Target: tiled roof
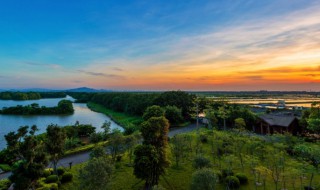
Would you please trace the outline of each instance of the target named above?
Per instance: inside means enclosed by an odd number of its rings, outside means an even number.
[[[289,127],[289,125],[297,118],[294,116],[280,115],[276,115],[267,114],[259,116],[259,118],[263,120],[271,126],[278,126]]]

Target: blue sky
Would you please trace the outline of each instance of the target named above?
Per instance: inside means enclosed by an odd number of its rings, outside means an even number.
[[[320,2],[300,0],[268,0],[264,1],[248,0],[198,0],[154,1],[150,0],[132,1],[95,0],[89,1],[80,0],[60,1],[39,0],[23,1],[11,0],[13,1],[0,1],[0,43],[0,88],[70,88],[82,86],[97,88],[136,90],[167,90],[172,89],[195,90],[258,90],[262,89],[275,90],[319,90],[320,47],[317,35],[320,28]]]

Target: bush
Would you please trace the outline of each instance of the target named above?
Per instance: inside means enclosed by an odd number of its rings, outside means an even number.
[[[13,169],[7,164],[0,164],[0,169],[5,172],[11,171]]]
[[[233,176],[234,174],[234,172],[232,170],[228,169],[223,169],[222,172],[222,177],[225,178],[229,176]]]
[[[67,150],[78,147],[79,145],[80,147],[81,141],[78,139],[80,138],[67,138],[65,142],[65,147]]]
[[[214,173],[218,179],[220,183],[221,182],[223,181],[223,177],[221,172],[219,171],[214,171]]]
[[[58,184],[56,183],[49,183],[51,184],[46,184],[42,187],[35,189],[38,190],[58,190]]]
[[[6,190],[10,187],[11,183],[12,182],[8,179],[4,179],[0,180],[0,190]]]
[[[217,182],[217,178],[213,171],[211,169],[206,168],[198,170],[192,174],[191,189],[194,190],[214,190]]]
[[[59,179],[57,175],[51,175],[46,178],[46,183],[54,183],[58,182]]]
[[[93,133],[91,134],[89,139],[90,141],[90,143],[96,143],[100,142],[104,140],[104,133],[102,132],[96,132],[98,133]]]
[[[90,157],[91,159],[94,158],[102,157],[106,155],[106,151],[104,147],[100,145],[95,145],[95,146],[92,150],[90,154]]]
[[[244,184],[248,183],[248,178],[245,174],[241,173],[237,173],[235,176],[239,179],[240,183],[240,184]]]
[[[47,177],[51,175],[53,170],[50,168],[48,168],[44,170],[43,173],[43,177]]]
[[[226,179],[226,184],[229,188],[234,189],[238,189],[240,186],[240,182],[238,178],[234,176],[228,176]]]
[[[201,156],[197,156],[194,160],[193,163],[193,167],[196,169],[206,168],[211,167],[211,163],[209,159]]]
[[[63,167],[59,167],[58,169],[57,167],[57,172],[59,176],[63,175],[65,173],[65,169]]]
[[[66,183],[72,181],[73,177],[73,174],[69,172],[67,172],[63,174],[61,178],[61,183]]]

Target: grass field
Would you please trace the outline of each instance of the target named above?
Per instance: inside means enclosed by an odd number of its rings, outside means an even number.
[[[116,112],[110,109],[108,109],[101,105],[90,102],[87,105],[91,110],[96,112],[103,113],[109,117],[116,123],[122,127],[126,130],[130,128],[135,128],[133,129],[138,130],[139,126],[139,124],[143,121],[141,117],[137,116],[129,115],[125,113],[121,112]]]
[[[300,179],[302,179],[302,186],[306,186],[309,184],[311,173],[314,172],[314,177],[312,185],[314,187],[320,188],[320,175],[318,171],[311,167],[309,163],[300,161],[288,155],[284,150],[287,145],[277,142],[266,142],[256,137],[243,136],[232,132],[214,131],[204,129],[199,132],[191,132],[183,135],[189,136],[191,149],[185,153],[184,158],[179,163],[179,167],[176,166],[174,158],[171,152],[172,143],[168,148],[168,153],[171,163],[165,174],[160,179],[160,185],[167,189],[181,190],[190,189],[190,185],[192,177],[192,173],[197,170],[192,167],[195,156],[202,156],[211,160],[211,169],[219,173],[222,169],[231,169],[235,173],[243,173],[248,177],[249,181],[246,185],[241,185],[240,190],[268,189],[272,190],[276,189],[272,176],[275,177],[274,171],[271,166],[275,160],[275,164],[281,164],[278,182],[278,189],[300,189]],[[125,190],[130,189],[135,190],[139,190],[143,188],[144,182],[136,178],[133,174],[133,167],[130,166],[128,157],[124,155],[121,161],[115,163],[115,167],[112,179],[111,190]],[[71,170],[75,177],[73,182],[62,186],[62,189],[74,190],[78,188],[78,181],[77,177],[78,171],[84,164],[74,166]],[[223,180],[215,186],[219,189],[227,189]],[[224,152],[220,158],[216,153],[219,148],[223,148]],[[241,155],[243,159],[243,168],[241,164],[239,157]],[[255,180],[261,183],[256,187]],[[278,158],[284,162],[278,163]],[[313,146],[319,146],[318,143]]]

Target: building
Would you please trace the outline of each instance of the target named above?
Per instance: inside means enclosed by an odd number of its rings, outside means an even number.
[[[291,114],[292,115],[281,115],[269,114],[266,114],[259,116],[258,123],[253,130],[257,133],[262,134],[269,134],[280,133],[282,134],[286,132],[296,135],[302,132],[301,128],[299,125],[299,121],[296,117]]]
[[[205,113],[199,113],[198,116],[199,122],[202,124],[209,125],[209,121],[206,117]]]

